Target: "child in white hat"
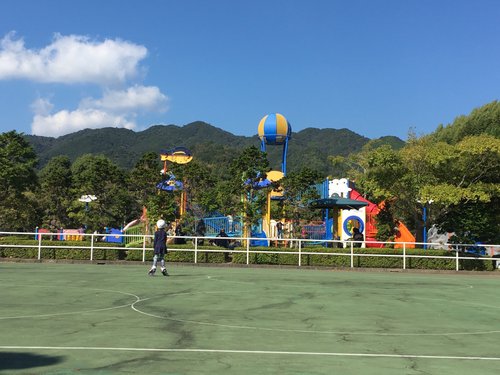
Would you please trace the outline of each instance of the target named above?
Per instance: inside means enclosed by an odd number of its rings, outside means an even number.
[[[166,222],[161,219],[157,221],[157,229],[154,235],[154,250],[153,265],[148,273],[150,276],[154,276],[156,269],[158,260],[160,260],[161,267],[161,271],[164,276],[168,276],[168,274],[165,265],[165,261],[164,259],[167,252],[167,244],[166,246],[167,239],[167,235],[165,230]]]

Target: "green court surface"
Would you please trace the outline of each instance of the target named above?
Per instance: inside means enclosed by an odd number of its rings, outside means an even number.
[[[448,273],[362,272],[284,268],[248,268],[169,265],[170,276],[147,276],[148,265],[17,263],[0,263],[0,374],[344,374],[500,374],[500,274]]]

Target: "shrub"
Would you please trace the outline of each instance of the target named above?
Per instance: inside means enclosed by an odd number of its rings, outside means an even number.
[[[301,260],[301,266],[348,268],[351,266],[351,248],[330,248],[314,245],[302,249]],[[403,249],[381,248],[354,248],[353,266],[357,268],[403,269],[403,259],[392,255],[403,255]],[[406,249],[406,269],[456,270],[455,252],[442,250]],[[90,241],[62,241],[42,240],[41,259],[53,259],[90,260]],[[265,247],[250,247],[249,264],[285,265],[298,266],[299,262],[299,254],[286,254],[290,252],[297,252],[297,249]],[[94,243],[93,254],[93,260],[114,260],[143,261],[142,242],[136,246],[137,250],[119,244],[98,242]],[[24,237],[6,237],[0,239],[0,244],[13,246],[0,247],[0,257],[6,258],[33,259],[38,259],[38,241]],[[220,246],[198,246],[197,263],[211,263],[218,264],[230,261],[235,264],[247,264],[246,247],[238,247],[233,250],[242,252],[232,252],[230,256]],[[192,243],[169,245],[170,250],[166,257],[166,262],[194,263],[195,255]],[[459,256],[470,258],[459,260],[459,270],[491,271],[495,269],[494,261],[484,260],[469,253],[459,253]],[[153,259],[153,251],[149,246],[146,250],[145,260],[149,262]],[[103,247],[111,247],[120,249],[103,249]],[[425,256],[435,256],[438,258],[429,258]],[[82,246],[89,247],[84,249],[78,247]]]

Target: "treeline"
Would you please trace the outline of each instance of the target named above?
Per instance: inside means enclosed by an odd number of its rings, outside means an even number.
[[[87,130],[56,139],[27,136],[14,132],[0,134],[0,230],[33,230],[36,226],[71,227],[87,226],[88,230],[100,230],[104,226],[118,227],[140,216],[145,206],[151,218],[173,220],[178,216],[179,192],[169,193],[157,191],[156,185],[162,178],[159,171],[163,168],[158,153],[160,149],[183,145],[191,149],[195,157],[191,163],[184,165],[169,164],[169,172],[183,182],[189,199],[187,220],[218,213],[246,216],[249,227],[260,218],[267,190],[255,188],[255,183],[279,164],[281,149],[269,147],[269,154],[264,154],[255,146],[256,138],[251,143],[203,123],[195,123],[181,128],[173,126],[155,126],[140,134],[121,129]],[[333,129],[307,129],[295,134],[289,148],[288,175],[280,182],[285,195],[283,201],[273,202],[272,215],[295,221],[321,219],[321,212],[308,209],[308,201],[318,196],[313,186],[328,176],[334,178],[347,177],[354,181],[357,189],[373,202],[382,203],[384,208],[378,216],[379,239],[388,241],[394,234],[395,221],[402,220],[421,240],[423,207],[428,210],[427,227],[435,223],[441,231],[455,233],[454,241],[465,243],[500,243],[500,104],[495,101],[475,110],[469,116],[461,116],[447,126],[440,125],[434,133],[421,137],[410,135],[407,143],[403,145],[391,137],[375,140],[351,139],[347,145],[325,137]],[[87,204],[79,201],[80,196],[94,194],[98,199]],[[331,142],[337,147],[346,147],[343,152],[331,153]],[[335,131],[336,136],[353,133],[345,130]],[[169,138],[164,138],[166,130],[173,130]],[[117,137],[115,131],[123,133],[123,137]],[[38,162],[41,154],[44,159],[43,163]],[[128,168],[131,159],[135,162]]]
[[[375,202],[384,202],[384,210],[378,215],[380,222],[378,228],[380,236],[390,237],[394,229],[394,220],[401,220],[410,227],[419,239],[423,223],[423,208],[427,209],[427,228],[434,223],[443,233],[454,233],[452,241],[462,243],[500,243],[500,103],[495,101],[474,110],[470,114],[457,117],[454,122],[446,126],[441,125],[431,134],[421,137],[411,134],[405,147],[399,150],[392,149],[386,145],[375,148],[365,147],[361,152],[346,158],[338,157],[331,158],[332,162],[343,168],[346,174],[356,181],[358,187],[367,198]]]
[[[120,167],[106,156],[90,154],[79,156],[73,163],[67,155],[53,156],[41,170],[36,171],[37,157],[32,147],[21,134],[14,132],[0,134],[0,158],[4,167],[1,172],[0,211],[0,231],[33,231],[36,226],[52,229],[86,227],[88,231],[101,230],[105,227],[119,227],[141,216],[144,207],[153,222],[160,218],[170,221],[179,219],[180,191],[170,192],[160,191],[155,187],[162,179],[173,178],[183,183],[188,199],[188,214],[182,219],[187,222],[218,213],[238,216],[242,214],[247,218],[245,224],[249,227],[258,221],[268,189],[261,189],[256,185],[270,169],[266,155],[254,146],[247,147],[231,158],[212,166],[196,159],[185,165],[169,164],[167,173],[161,176],[160,172],[164,167],[157,152],[146,152],[131,169],[127,170]],[[286,211],[288,216],[296,220],[313,215],[306,208],[307,199],[318,197],[313,185],[323,178],[318,172],[306,168],[289,174],[287,184],[289,193],[275,210]],[[93,194],[97,199],[90,202],[81,202],[80,197]],[[242,195],[247,198],[243,204]]]

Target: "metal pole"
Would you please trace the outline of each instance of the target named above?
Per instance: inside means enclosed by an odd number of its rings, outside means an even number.
[[[354,268],[354,255],[353,248],[353,244],[352,240],[350,244],[351,256],[351,268]]]
[[[250,240],[247,236],[246,241],[246,264],[249,265],[249,250],[250,244]]]
[[[302,242],[300,238],[299,240],[299,244],[298,248],[299,254],[299,268],[301,265],[301,254]]]
[[[143,253],[142,262],[145,263],[145,259],[146,247],[146,235],[143,235]]]
[[[406,268],[406,243],[403,243],[403,270],[407,269]]]
[[[90,257],[90,261],[94,260],[93,259],[94,242],[94,234],[92,234],[91,237],[91,246]]]
[[[427,249],[427,230],[426,226],[427,220],[427,212],[426,203],[424,203],[423,206],[423,240],[424,244],[422,248]]]
[[[42,259],[41,258],[41,249],[42,235],[44,234],[40,233],[38,235],[38,260]]]
[[[459,253],[457,248],[456,255],[456,271],[459,271]]]
[[[198,239],[199,238],[195,237],[195,252],[194,261],[195,265],[197,263],[197,259],[198,245]]]

